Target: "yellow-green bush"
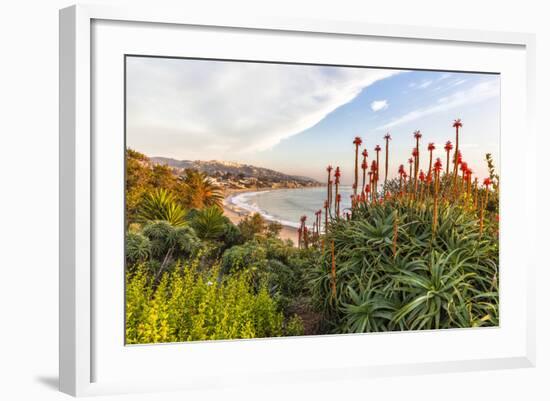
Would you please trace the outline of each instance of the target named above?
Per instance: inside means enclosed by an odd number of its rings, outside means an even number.
[[[276,303],[265,288],[254,291],[246,272],[224,277],[220,282],[218,265],[206,272],[198,272],[199,263],[198,258],[185,265],[176,267],[173,271],[164,273],[158,285],[154,288],[145,268],[138,268],[136,272],[127,275],[126,286],[126,343],[131,344],[208,340],[272,337],[283,335],[283,314],[278,311]]]

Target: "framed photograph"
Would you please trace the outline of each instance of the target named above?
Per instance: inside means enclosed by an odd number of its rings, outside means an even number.
[[[75,6],[60,11],[60,390],[74,395],[195,389],[232,385],[367,377],[534,366],[535,362],[533,244],[527,234],[536,217],[531,169],[533,133],[534,39],[532,35],[321,21],[262,19],[233,21],[149,10]]]

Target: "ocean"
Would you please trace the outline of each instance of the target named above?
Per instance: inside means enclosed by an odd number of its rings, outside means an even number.
[[[265,191],[237,193],[227,199],[227,202],[235,207],[251,212],[259,212],[266,220],[273,221],[277,221],[286,226],[297,228],[300,226],[300,217],[306,214],[307,218],[306,224],[309,226],[314,222],[315,218],[314,213],[320,209],[324,212],[323,207],[327,191],[326,187],[310,187],[306,188],[265,190]],[[352,194],[352,186],[343,186],[338,189],[342,196],[341,205],[341,210],[351,207],[350,195]]]

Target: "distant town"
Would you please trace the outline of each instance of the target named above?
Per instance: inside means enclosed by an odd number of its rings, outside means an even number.
[[[204,173],[211,179],[212,183],[217,185],[227,190],[262,189],[296,188],[322,186],[323,184],[313,179],[308,177],[288,175],[277,171],[260,167],[232,162],[212,160],[210,161],[199,161],[179,160],[161,157],[150,157],[151,163],[165,165],[173,169],[177,174],[181,174],[188,169],[193,169]]]

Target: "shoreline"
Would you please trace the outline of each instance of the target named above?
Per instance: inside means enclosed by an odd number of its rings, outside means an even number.
[[[243,209],[231,203],[230,198],[237,194],[268,191],[282,189],[290,189],[288,188],[280,188],[276,189],[268,188],[264,188],[256,189],[248,188],[246,189],[232,189],[224,191],[223,210],[224,215],[229,218],[232,223],[236,225],[245,217],[252,215],[254,213],[244,209]],[[297,246],[297,229],[293,227],[285,225],[282,225],[282,229],[279,233],[278,237],[284,241],[290,239],[295,246]]]

